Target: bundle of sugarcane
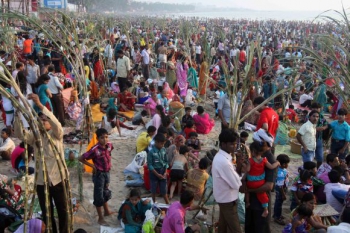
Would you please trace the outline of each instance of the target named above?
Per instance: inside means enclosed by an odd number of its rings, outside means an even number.
[[[8,12],[2,16],[8,19],[14,18],[18,18],[30,25],[34,28],[44,33],[52,42],[58,46],[57,42],[60,41],[66,53],[61,54],[66,57],[70,63],[76,78],[76,84],[80,91],[81,96],[87,98],[87,90],[82,59],[80,55],[80,44],[77,42],[78,51],[65,42],[65,38],[71,35],[74,41],[78,41],[78,37],[75,30],[76,26],[72,23],[64,13],[60,12],[56,12],[52,15],[52,11],[45,12],[41,11],[47,18],[51,19],[52,25],[56,25],[56,27],[50,27],[50,25],[46,25],[36,19],[29,18],[17,12]],[[68,178],[69,176],[65,162],[59,154],[52,140],[45,130],[41,122],[42,121],[31,121],[37,116],[25,99],[17,85],[11,77],[10,73],[5,68],[5,74],[0,73],[0,80],[1,80],[12,86],[19,95],[19,101],[5,90],[3,86],[0,86],[0,91],[3,96],[5,96],[11,100],[17,112],[22,114],[24,118],[28,121],[35,137],[36,146],[41,149],[37,152],[40,159],[36,160],[36,165],[35,184],[38,176],[39,166],[43,167],[44,187],[46,196],[45,201],[46,209],[50,209],[47,172],[43,152],[43,148],[40,134],[45,134],[50,140],[50,146],[54,152],[55,157],[60,173],[61,178],[64,177]],[[69,232],[72,232],[73,227],[72,216],[72,206],[71,201],[66,202],[67,208],[67,216],[69,228]],[[67,200],[71,200],[71,191],[69,179],[63,185],[65,195]],[[32,215],[34,200],[28,208],[28,201],[26,201],[25,224],[25,228],[27,219]],[[47,232],[51,232],[52,230],[50,211],[46,211],[47,225]],[[85,110],[87,115],[91,120],[91,109],[88,104]],[[57,35],[57,28],[59,29],[61,36]],[[71,54],[75,54],[75,59],[71,59]],[[23,107],[19,102],[20,100],[23,104]],[[25,198],[28,198],[27,192]],[[80,187],[82,187],[82,183],[80,183]],[[26,161],[26,168],[28,164]],[[33,194],[33,201],[35,197]]]

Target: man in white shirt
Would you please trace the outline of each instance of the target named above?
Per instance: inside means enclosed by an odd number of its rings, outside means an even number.
[[[232,161],[232,154],[236,151],[237,141],[239,138],[238,134],[231,129],[224,129],[219,136],[220,147],[219,151],[214,158],[212,167],[213,187],[213,194],[216,201],[219,205],[220,209],[220,214],[219,221],[218,232],[223,233],[242,233],[240,226],[237,210],[237,202],[239,189],[242,184],[241,180],[234,167]]]
[[[51,103],[53,108],[53,112],[63,127],[65,125],[64,108],[63,97],[61,91],[64,89],[58,78],[55,74],[55,66],[53,65],[49,65],[48,68],[48,74],[50,78],[50,79],[47,85],[52,95],[51,99]]]
[[[118,82],[120,90],[124,90],[124,88],[127,88],[127,80],[129,76],[131,68],[130,63],[130,59],[126,56],[124,54],[123,50],[118,50],[117,53],[117,62],[116,60],[117,74]]]
[[[104,55],[105,63],[107,64],[107,68],[110,68],[112,64],[113,50],[110,43],[110,40],[108,40],[107,39],[106,44],[104,51]]]
[[[32,86],[32,90],[35,90],[35,83],[37,82],[38,78],[40,75],[40,69],[38,65],[36,63],[35,65],[34,59],[32,55],[28,55],[30,56],[27,56],[27,60],[26,71],[27,82]]]
[[[201,46],[198,42],[195,47],[196,61],[196,62],[199,66],[200,64],[201,60],[200,62],[201,50]]]
[[[327,233],[350,233],[350,208],[348,207],[349,208],[345,208],[340,218],[341,219],[341,223],[337,226],[329,226],[327,229]]]
[[[147,51],[147,46],[141,46],[141,50],[142,64],[143,78],[144,76],[145,80],[148,80],[150,75],[149,76],[150,72],[150,57],[148,52]]]
[[[305,93],[300,96],[299,100],[299,104],[303,107],[307,107],[311,108],[311,106],[313,98],[310,94],[310,91],[308,90],[306,90]]]
[[[3,160],[9,160],[11,159],[11,155],[14,149],[15,149],[15,145],[11,138],[10,137],[11,132],[10,129],[6,128],[3,128],[1,132],[0,150],[0,158],[1,156]]]
[[[337,212],[341,213],[341,212],[343,208],[343,203],[338,200],[332,193],[332,191],[337,191],[341,190],[346,192],[347,191],[349,190],[350,186],[350,185],[340,184],[341,177],[340,173],[336,170],[333,170],[328,173],[328,176],[331,183],[326,184],[324,188],[324,193],[326,194],[326,198],[327,204],[328,204],[334,208]]]
[[[16,69],[12,72],[12,76],[14,80],[16,80],[18,72],[20,71],[24,71],[24,64],[21,62],[17,62],[16,65]]]
[[[298,132],[297,137],[298,142],[302,145],[302,154],[303,162],[312,161],[314,160],[316,147],[316,125],[318,121],[319,117],[319,112],[314,110],[312,110],[309,115],[309,120],[301,126]]]

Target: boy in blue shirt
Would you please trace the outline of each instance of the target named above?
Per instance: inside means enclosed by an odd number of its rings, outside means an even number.
[[[338,120],[334,121],[329,124],[328,125],[329,128],[333,130],[332,134],[331,145],[331,153],[333,154],[337,154],[339,157],[339,159],[344,161],[346,156],[348,152],[348,147],[350,140],[350,128],[349,124],[345,121],[345,118],[348,113],[346,109],[342,108],[340,108],[337,113],[338,113]]]
[[[151,149],[148,153],[147,158],[147,163],[149,171],[151,190],[153,202],[155,202],[156,198],[157,189],[159,185],[160,193],[164,198],[166,204],[169,204],[169,200],[167,194],[167,175],[166,171],[168,167],[168,162],[166,152],[164,145],[166,141],[164,134],[158,133],[154,138],[154,144]]]
[[[277,156],[277,160],[280,162],[280,166],[278,167],[276,180],[275,187],[275,196],[276,198],[274,206],[274,213],[273,217],[275,222],[279,224],[284,226],[285,225],[284,218],[282,215],[282,207],[283,203],[286,199],[286,194],[288,182],[288,172],[287,168],[290,161],[290,158],[285,154],[281,154]]]

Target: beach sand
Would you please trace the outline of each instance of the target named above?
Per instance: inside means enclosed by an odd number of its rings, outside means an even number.
[[[112,199],[108,202],[111,210],[117,212],[122,202],[127,196],[130,190],[125,184],[123,172],[124,168],[133,160],[135,153],[136,138],[132,138],[126,139],[112,140],[114,148],[112,152],[112,168],[110,177],[111,179],[110,188],[112,192]],[[74,217],[74,229],[83,228],[89,233],[96,233],[100,232],[100,227],[97,221],[97,214],[95,208],[92,203],[93,201],[93,189],[92,176],[88,173],[83,173],[83,193],[84,199]],[[290,153],[290,146],[277,146],[276,155],[280,153],[286,153],[292,158],[288,168],[291,181],[296,175],[297,167],[303,164],[301,158],[302,156]],[[209,135],[200,135],[200,138],[203,145],[202,147],[202,151],[210,150],[215,147],[215,142],[217,141],[221,126],[220,122],[217,118],[215,127]],[[78,198],[79,198],[78,183],[78,175],[77,168],[69,168],[72,191],[72,196]],[[11,165],[10,161],[4,161],[0,160],[0,174],[8,175],[10,177],[16,176],[10,172]],[[117,218],[117,214],[106,217],[106,221],[113,227],[121,227]],[[283,206],[283,214],[286,218],[286,223],[290,218],[289,214],[290,214],[289,208],[290,202],[288,197]],[[205,106],[206,111],[213,117],[215,116],[212,102],[208,100]],[[283,227],[271,221],[271,232],[274,233],[281,232]],[[70,148],[79,151],[80,146],[65,144],[66,148]],[[208,206],[210,210],[208,214],[207,222],[211,222],[212,217],[211,216],[212,206]],[[218,206],[215,207],[215,221],[218,221]],[[163,203],[163,198],[158,197],[156,202]],[[146,197],[148,192],[142,188],[142,192]],[[83,144],[83,153],[87,145],[88,144]],[[24,186],[23,182],[19,181],[19,182],[24,190]],[[175,196],[172,201],[178,200],[178,196]],[[274,202],[274,193],[272,193],[272,202]],[[16,145],[18,145],[19,141],[15,139]],[[188,213],[188,218],[191,218],[191,213]],[[241,229],[244,229],[243,224]]]

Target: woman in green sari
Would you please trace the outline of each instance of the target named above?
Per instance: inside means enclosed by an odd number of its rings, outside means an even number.
[[[174,86],[174,85],[176,81],[176,68],[174,58],[174,54],[172,53],[168,55],[168,59],[166,71],[166,81],[173,90]]]

